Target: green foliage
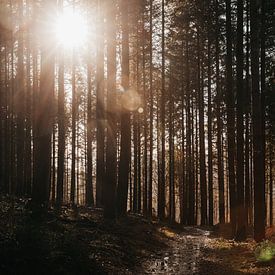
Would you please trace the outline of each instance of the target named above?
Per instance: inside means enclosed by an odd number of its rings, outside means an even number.
[[[267,240],[262,242],[256,247],[255,252],[255,256],[257,260],[257,261],[262,262],[268,262],[272,260],[275,255],[275,245],[274,243]]]

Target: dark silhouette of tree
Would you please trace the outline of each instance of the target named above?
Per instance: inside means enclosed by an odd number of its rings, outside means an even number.
[[[41,61],[40,84],[40,89],[36,99],[35,128],[34,175],[34,182],[32,194],[32,199],[34,204],[38,209],[46,207],[49,199],[50,181],[51,159],[51,148],[52,126],[53,109],[52,108],[53,104],[54,86],[55,83],[54,78],[54,64],[55,54],[52,48],[52,43],[49,37],[52,37],[51,16],[54,16],[56,9],[56,4],[54,0],[51,1],[43,2],[41,10],[45,12],[48,20],[41,22],[40,44],[41,50]]]
[[[104,205],[104,217],[108,219],[114,219],[116,215],[115,195],[117,179],[117,118],[116,87],[116,43],[115,45],[116,37],[116,27],[114,23],[115,21],[115,8],[112,3],[106,3],[106,25],[107,47],[107,110],[106,114],[107,124],[106,157],[106,175],[103,187]]]
[[[121,0],[120,4],[122,16],[122,86],[125,91],[125,95],[122,95],[121,126],[121,143],[119,169],[118,183],[117,192],[117,212],[118,216],[125,216],[127,209],[128,190],[129,174],[131,152],[131,137],[130,114],[130,110],[127,109],[127,104],[125,107],[123,100],[128,100],[129,86],[129,42],[128,19],[128,1]]]
[[[64,53],[60,50],[59,54],[59,58],[58,63],[59,61],[58,74],[58,154],[57,177],[57,190],[56,203],[59,208],[62,205],[63,201],[64,177],[65,155],[65,108],[64,104],[65,104],[64,81]],[[61,0],[59,3],[59,11],[62,12],[63,8],[63,3]]]
[[[103,206],[103,196],[102,192],[105,174],[105,160],[104,156],[105,152],[105,134],[104,132],[105,128],[104,98],[104,50],[103,52],[104,44],[104,38],[103,34],[104,26],[103,28],[104,16],[104,1],[99,1],[98,6],[97,27],[100,35],[98,36],[97,43],[97,59],[96,82],[96,124],[97,122],[96,139],[97,148],[96,151],[96,206]]]
[[[244,240],[246,237],[246,229],[244,197],[244,135],[243,106],[244,102],[243,79],[244,56],[243,53],[243,14],[244,4],[242,0],[237,1],[237,33],[236,56],[236,63],[237,61],[236,70],[236,83],[237,91],[236,89],[237,97],[237,104],[236,108],[237,118],[237,127],[236,125],[237,133],[237,164],[236,168],[237,184],[237,205],[238,210],[237,214],[237,218],[236,239],[240,241]]]
[[[263,140],[264,135],[262,126],[263,120],[262,121],[261,100],[261,96],[259,82],[260,78],[259,71],[259,51],[260,47],[259,30],[259,12],[258,14],[259,7],[257,2],[251,1],[250,6],[250,14],[253,19],[251,22],[251,66],[252,88],[252,113],[253,145],[253,163],[254,171],[253,169],[254,183],[254,238],[257,242],[262,241],[265,237],[265,215],[266,217],[265,208],[265,180],[263,166],[264,159]]]
[[[162,36],[161,45],[161,56],[162,60],[161,67],[162,65],[161,74],[161,88],[160,123],[161,146],[161,157],[160,176],[158,184],[158,216],[162,221],[165,217],[165,186],[166,172],[165,157],[166,155],[165,150],[166,152],[165,145],[165,104],[166,99],[165,96],[165,2],[166,1],[162,0],[161,17],[162,22],[161,25],[162,31],[161,38]]]
[[[227,120],[227,148],[228,160],[229,190],[229,194],[230,204],[229,202],[230,210],[230,219],[232,230],[232,236],[234,236],[236,227],[236,195],[235,172],[235,110],[233,85],[232,58],[232,34],[231,11],[231,0],[227,0],[226,3],[226,98]]]

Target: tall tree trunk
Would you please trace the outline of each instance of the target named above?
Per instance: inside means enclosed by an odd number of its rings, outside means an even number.
[[[193,155],[194,173],[193,172],[194,184],[194,190],[191,192],[194,192],[195,196],[195,200],[194,204],[195,210],[195,225],[199,224],[198,219],[198,215],[199,205],[200,207],[201,205],[201,199],[200,201],[200,205],[199,204],[199,176],[200,172],[199,163],[199,153],[200,155],[199,148],[199,119],[198,115],[199,109],[199,101],[198,97],[199,97],[198,91],[196,91],[192,101],[192,111],[191,113],[193,118],[193,126],[192,124],[193,129],[192,131],[193,135],[192,137]],[[201,210],[200,213],[201,215]]]
[[[64,185],[64,176],[65,154],[65,107],[64,78],[64,56],[62,52],[63,51],[60,51],[59,56],[58,79],[58,154],[57,177],[57,192],[56,203],[57,207],[61,206],[63,202],[63,198],[64,194],[63,195]],[[64,5],[61,1],[59,5],[62,5],[59,9]]]
[[[51,31],[50,17],[49,12],[52,17],[56,10],[56,0],[52,0],[42,3],[42,11],[44,11],[45,20],[43,20],[42,26],[42,30],[40,34],[41,48],[41,61],[40,84],[40,90],[37,96],[36,117],[35,126],[36,142],[34,170],[34,183],[32,197],[33,202],[37,207],[33,209],[35,210],[43,208],[48,204],[49,197],[51,154],[52,119],[52,112],[54,89],[54,63],[55,55],[52,47],[53,43],[51,40]]]
[[[162,35],[162,40],[161,44],[162,50],[162,60],[161,83],[161,102],[160,113],[161,145],[161,175],[158,188],[159,189],[158,198],[158,215],[161,221],[165,218],[165,175],[166,177],[165,152],[165,0],[162,0]]]
[[[259,72],[259,12],[258,14],[259,7],[257,1],[251,1],[251,18],[254,18],[251,21],[251,61],[252,83],[252,116],[253,138],[253,163],[254,171],[253,169],[254,183],[254,239],[258,242],[262,241],[265,237],[265,220],[266,216],[265,209],[265,177],[264,175],[265,171],[263,170],[264,164],[263,139],[264,135],[262,125],[262,118],[261,101],[259,85],[259,79],[260,81]]]
[[[208,136],[208,184],[209,208],[208,219],[209,225],[213,225],[214,220],[213,219],[213,210],[214,212],[213,205],[213,159],[212,145],[213,147],[212,140],[212,110],[211,89],[211,49],[210,34],[208,34],[208,42],[207,47],[208,55],[207,64],[208,68],[207,77],[208,81],[207,85],[208,91],[208,131],[207,130]]]
[[[243,113],[244,102],[243,81],[243,57],[244,59],[243,50],[243,13],[244,5],[243,0],[237,0],[237,43],[236,47],[237,77],[237,136],[237,165],[236,169],[237,181],[237,221],[236,236],[236,240],[241,241],[246,238],[246,224],[245,217],[244,184],[244,136]]]
[[[92,90],[92,70],[91,66],[92,66],[90,58],[91,52],[90,53],[91,46],[89,41],[88,50],[88,54],[87,75],[87,131],[86,135],[87,139],[87,169],[86,174],[85,195],[85,201],[86,205],[91,206],[94,204],[93,189],[93,161],[92,142],[93,138],[92,127]]]
[[[142,205],[141,206],[142,195],[141,190],[142,192],[141,185],[141,140],[140,123],[140,116],[138,113],[137,117],[138,121],[137,126],[137,193],[138,197],[137,199],[138,213],[141,213],[141,209]]]
[[[137,130],[138,126],[137,117],[135,113],[133,121],[133,136],[134,154],[134,173],[133,192],[133,209],[134,213],[137,213],[138,211],[138,171],[138,143],[137,145],[138,139],[138,132]]]
[[[56,173],[55,169],[56,163],[55,155],[56,147],[56,140],[55,142],[56,135],[55,126],[55,122],[53,122],[53,126],[52,141],[52,145],[51,168],[51,203],[54,204],[55,204],[56,196]]]
[[[15,77],[14,73],[15,69],[15,54],[14,47],[11,47],[11,64],[9,69],[11,69],[11,75],[10,77],[11,85],[10,112],[10,119],[11,117],[10,126],[10,172],[11,174],[10,179],[9,192],[12,196],[12,198],[14,197],[16,190],[16,157],[15,152],[16,154],[16,142],[15,138],[16,138],[15,132],[16,126],[15,128],[16,123],[14,118],[16,114],[15,93]],[[13,11],[13,6],[11,1],[10,0],[10,5],[9,14],[11,18],[11,20],[14,20]],[[11,32],[11,38],[10,36],[11,45],[13,45],[15,41],[15,38],[13,32]]]
[[[173,84],[172,65],[171,63],[170,66],[170,77],[169,98],[169,215],[170,223],[174,223],[175,221],[175,181],[174,176],[175,172],[174,165],[174,122],[173,124],[174,101],[172,92],[174,88]]]
[[[104,157],[105,147],[105,135],[104,130],[105,126],[104,97],[104,35],[103,37],[104,30],[103,26],[104,18],[104,11],[103,13],[104,5],[104,1],[98,1],[98,14],[97,18],[98,22],[98,31],[102,33],[97,39],[97,59],[96,82],[96,121],[97,125],[96,138],[96,145],[97,143],[96,152],[96,206],[99,207],[103,205],[103,195],[102,193],[105,174],[105,161]]]
[[[32,111],[31,107],[32,101],[31,102],[32,97],[31,86],[31,63],[30,32],[31,31],[27,30],[26,39],[26,95],[26,108],[25,113],[26,117],[25,144],[25,150],[24,173],[24,194],[31,195],[32,177],[31,178],[32,168],[32,153],[31,134],[32,136],[31,129],[31,125]],[[26,5],[27,10],[26,15],[27,15],[27,19],[30,20],[30,11],[31,5],[30,1],[27,1],[27,7]]]
[[[130,111],[122,103],[121,124],[121,146],[119,168],[118,184],[117,193],[117,212],[118,216],[125,216],[127,209],[128,189],[129,175],[129,171],[131,156],[131,136],[130,115]],[[128,0],[121,0],[122,24],[122,73],[122,85],[126,93],[122,96],[127,96],[127,93],[130,93],[129,88],[129,42],[128,19]]]
[[[260,39],[260,71],[261,69],[260,76],[260,83],[261,96],[260,94],[261,100],[261,109],[262,115],[261,113],[262,124],[261,122],[262,128],[262,147],[263,153],[262,168],[264,172],[263,177],[264,175],[264,182],[266,182],[265,177],[265,153],[266,149],[265,128],[265,120],[266,122],[265,115],[265,108],[266,102],[265,104],[266,90],[266,56],[265,58],[266,52],[266,45],[265,47],[266,39],[266,0],[262,0],[260,1],[261,5],[261,12],[260,35],[259,33]]]
[[[15,105],[17,117],[16,126],[16,165],[17,169],[16,174],[17,178],[16,185],[16,191],[18,195],[23,195],[24,175],[24,148],[25,144],[24,140],[25,134],[25,91],[25,81],[24,76],[25,78],[24,59],[24,48],[23,25],[23,1],[21,0],[19,2],[19,26],[18,49],[18,54],[17,77],[18,81],[15,95]]]
[[[231,0],[226,0],[226,97],[227,119],[227,151],[228,159],[229,181],[229,185],[230,207],[230,221],[232,229],[231,234],[233,236],[235,235],[236,225],[236,206],[235,208],[236,200],[236,195],[235,172],[235,119],[234,94],[232,82],[233,81],[232,72],[232,35],[231,12]]]
[[[147,108],[148,104],[147,103],[148,99],[146,85],[146,53],[145,49],[146,45],[145,20],[146,5],[146,1],[143,2],[142,21],[143,30],[142,39],[142,65],[143,87],[143,97],[144,103],[143,108],[143,112],[144,134],[144,151],[143,157],[144,155],[143,176],[143,215],[146,216],[148,215],[148,130],[147,117],[148,113]],[[141,108],[137,111],[140,112]]]
[[[4,126],[5,131],[3,149],[4,147],[4,161],[5,165],[3,171],[4,172],[3,176],[4,184],[3,191],[8,194],[10,182],[10,166],[11,168],[10,161],[10,140],[11,138],[10,129],[11,111],[9,107],[10,107],[10,89],[8,85],[8,59],[7,54],[8,56],[7,47],[7,42],[5,42],[4,59],[5,66],[4,67],[4,86],[5,92],[3,96],[5,97],[4,103],[6,107],[4,109],[4,113],[5,117]]]
[[[115,22],[116,11],[114,3],[108,3],[106,6],[107,11],[106,14],[106,24],[107,46],[107,133],[106,156],[106,175],[104,183],[104,188],[103,192],[104,198],[104,217],[107,219],[115,219],[116,215],[115,195],[117,179],[117,128],[116,87],[116,30],[114,22]]]
[[[77,106],[76,83],[76,74],[75,55],[75,51],[73,48],[72,68],[72,119],[72,123],[71,127],[72,131],[72,139],[71,148],[72,152],[71,157],[72,157],[71,162],[71,182],[70,201],[71,205],[75,206],[76,188],[76,164],[75,166],[76,160],[76,126]]]
[[[193,137],[191,122],[192,124],[191,113],[191,101],[192,99],[190,85],[190,78],[189,55],[189,47],[188,38],[187,36],[185,48],[186,52],[186,62],[185,66],[186,70],[186,89],[187,97],[186,101],[187,125],[186,135],[187,159],[187,178],[186,199],[185,199],[187,206],[186,204],[187,214],[188,212],[187,223],[189,225],[194,225],[195,221],[194,218],[195,212],[194,204],[195,206],[195,195],[194,190],[195,192],[194,183],[193,159],[192,140],[192,135]]]
[[[151,217],[152,215],[152,198],[153,192],[152,194],[153,173],[153,65],[152,61],[153,49],[152,45],[153,35],[153,25],[152,21],[153,15],[153,0],[150,0],[150,38],[149,51],[150,57],[149,74],[150,80],[149,78],[150,86],[150,90],[149,94],[150,98],[150,110],[149,135],[150,138],[149,143],[149,166],[148,185],[148,216]]]
[[[179,168],[179,173],[181,176],[181,180],[179,180],[179,187],[180,209],[180,223],[182,224],[186,224],[186,204],[185,200],[186,178],[186,152],[185,141],[186,135],[185,133],[186,123],[185,121],[186,115],[184,111],[185,107],[185,101],[186,95],[184,79],[184,41],[183,39],[181,49],[182,47],[181,54],[181,134],[181,156],[182,154],[180,169]]]
[[[220,52],[219,37],[218,37],[220,32],[218,18],[219,18],[218,11],[218,1],[216,0],[216,29],[215,52],[216,74],[216,101],[217,107],[216,105],[217,119],[217,136],[218,170],[218,177],[219,199],[219,223],[223,224],[224,222],[225,224],[225,209],[224,186],[224,174],[222,152],[223,151],[222,144],[222,125],[221,110],[221,106],[222,96],[220,86],[220,62],[219,58]]]
[[[250,150],[250,134],[249,127],[250,121],[249,117],[251,102],[250,98],[251,98],[250,86],[249,67],[250,69],[249,62],[249,30],[248,32],[249,26],[249,1],[247,0],[246,3],[246,30],[247,28],[246,37],[246,64],[245,69],[246,73],[245,78],[246,76],[245,95],[245,219],[249,225],[250,216],[249,218],[249,216],[251,205],[251,192],[250,188],[251,184],[250,177],[250,172],[249,174],[250,166],[249,158]]]
[[[197,39],[198,61],[198,93],[199,115],[199,160],[200,180],[200,184],[201,206],[201,225],[206,225],[207,223],[207,190],[206,175],[205,152],[205,143],[204,120],[204,91],[203,82],[201,79],[204,76],[201,76],[203,64],[202,59],[203,50],[200,47],[200,35],[198,30],[197,35]]]

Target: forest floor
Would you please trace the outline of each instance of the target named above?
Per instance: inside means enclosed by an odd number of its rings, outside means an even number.
[[[27,200],[18,199],[13,202],[8,198],[1,196],[0,201],[0,275],[11,274],[101,274],[199,274],[203,275],[218,274],[275,274],[275,264],[272,260],[264,264],[257,262],[254,253],[257,245],[251,240],[240,243],[218,237],[215,232],[205,228],[193,227],[169,226],[155,222],[150,222],[140,216],[130,215],[123,220],[113,223],[104,221],[100,210],[83,208],[74,209],[64,208],[58,214],[52,210],[41,220],[37,220],[30,211],[26,209]]]

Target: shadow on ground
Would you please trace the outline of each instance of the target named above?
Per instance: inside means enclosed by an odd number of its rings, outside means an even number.
[[[142,262],[151,255],[166,248],[165,234],[158,230],[158,226],[139,217],[131,216],[115,223],[103,221],[101,210],[82,208],[76,209],[64,208],[58,213],[52,211],[41,221],[34,220],[31,212],[25,209],[23,200],[17,200],[14,204],[12,212],[9,198],[2,198],[0,205],[0,214],[2,218],[0,222],[0,274],[134,274],[140,267]]]

